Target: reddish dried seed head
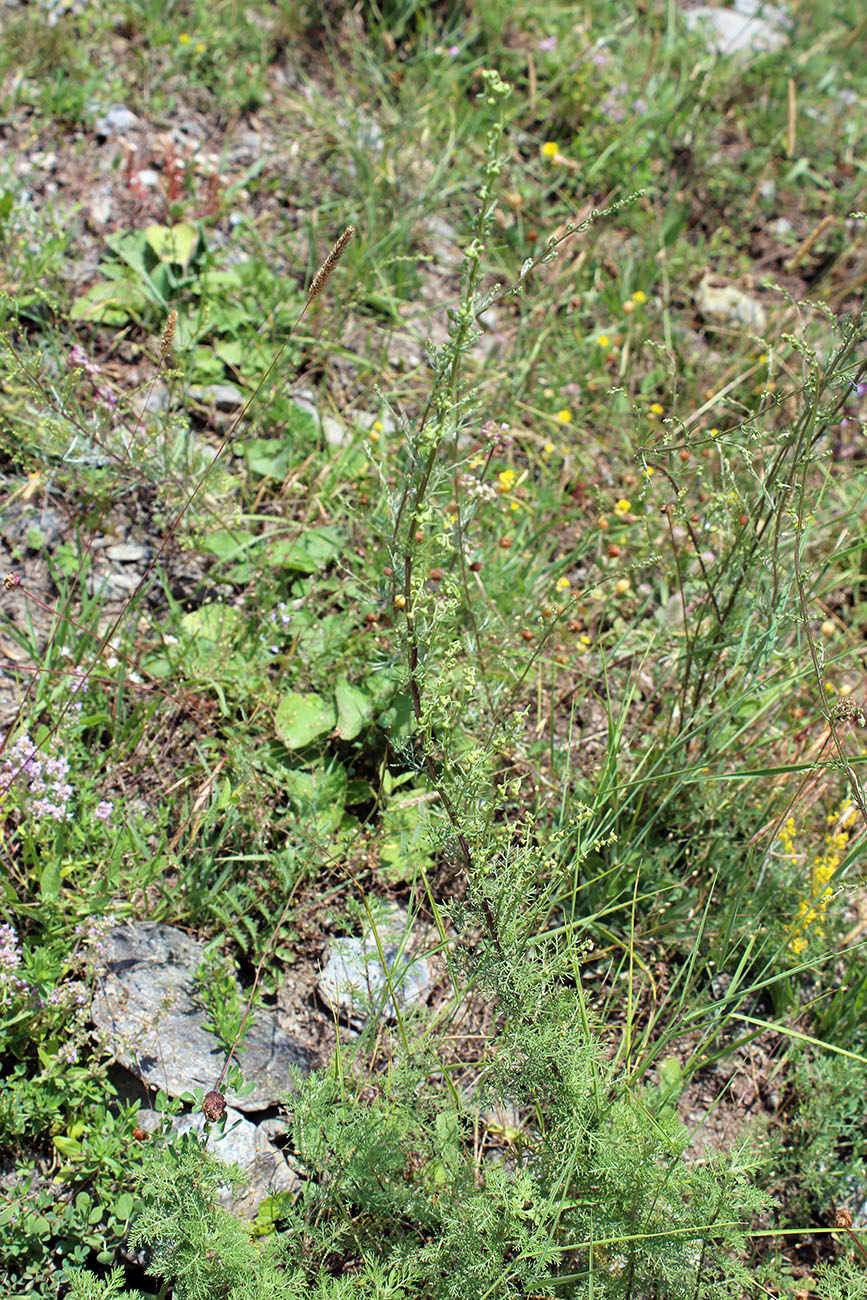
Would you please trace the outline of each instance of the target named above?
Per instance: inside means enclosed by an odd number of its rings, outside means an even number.
[[[224,1095],[218,1090],[215,1089],[208,1092],[203,1099],[202,1109],[207,1119],[211,1122],[217,1122],[226,1110],[226,1101]]]

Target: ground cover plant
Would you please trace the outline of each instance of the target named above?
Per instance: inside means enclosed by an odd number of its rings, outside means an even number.
[[[863,20],[857,5],[790,7],[780,48],[721,56],[674,5],[566,4],[154,5],[133,0],[118,9],[5,5],[0,77],[5,154],[0,164],[2,569],[0,980],[0,1262],[8,1295],[507,1297],[856,1296],[867,1294],[864,1073],[867,1062],[867,893],[864,880],[865,414],[867,410]],[[238,1180],[193,1131],[170,1143],[168,1119],[185,1105],[223,1128],[221,1089],[243,1072],[246,1009],[313,986],[331,934],[376,930],[395,901],[427,929],[436,982],[428,1006],[372,1016],[360,1033],[298,994],[320,1033],[313,1072],[287,1086],[287,1146],[300,1177],[246,1220],[224,1209],[220,1193]],[[227,1064],[209,1096],[155,1097],[166,1124],[146,1133],[94,1022],[94,1002],[114,926],[162,920],[209,941],[198,987]]]

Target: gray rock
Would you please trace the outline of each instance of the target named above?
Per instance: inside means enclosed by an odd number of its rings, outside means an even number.
[[[96,572],[91,570],[85,576],[85,586],[88,594],[96,596],[106,601],[125,600],[135,591],[140,580],[140,574],[134,571]]]
[[[114,215],[115,206],[111,187],[103,186],[96,190],[92,190],[86,202],[86,210],[87,218],[92,228],[99,229],[107,225]]]
[[[107,138],[114,135],[121,136],[141,125],[137,115],[124,105],[117,102],[108,108],[105,113],[96,119],[94,126],[97,135]]]
[[[767,324],[767,315],[762,303],[721,278],[706,272],[696,291],[695,306],[702,318],[710,324],[745,328],[753,333],[763,334]]]
[[[214,383],[201,386],[190,386],[189,395],[191,399],[209,406],[213,406],[222,411],[233,411],[244,405],[244,397],[241,391],[235,385],[228,383]]]
[[[144,544],[135,542],[123,542],[107,546],[105,550],[106,556],[113,561],[123,563],[147,562],[152,554],[152,549]]]
[[[198,1087],[207,1092],[214,1087],[223,1069],[225,1053],[216,1036],[202,1026],[207,1015],[197,999],[194,975],[205,954],[201,946],[177,928],[152,922],[141,922],[111,930],[105,940],[104,973],[99,982],[92,1015],[104,1042],[118,1061],[150,1086],[174,1096]],[[248,1113],[275,1105],[294,1088],[292,1070],[308,1071],[307,1053],[282,1030],[270,1010],[260,1008],[236,1058],[252,1091],[231,1104]]]
[[[683,18],[689,28],[703,33],[709,46],[722,55],[736,54],[741,55],[769,52],[781,49],[788,43],[788,15],[783,8],[765,3],[761,0],[737,0],[733,8],[702,6],[683,12]]]
[[[301,1181],[286,1157],[272,1145],[265,1123],[256,1126],[235,1109],[227,1107],[223,1131],[212,1125],[206,1143],[207,1149],[225,1164],[237,1165],[248,1177],[249,1183],[234,1196],[226,1185],[219,1197],[224,1207],[237,1216],[253,1220],[262,1201],[276,1193],[293,1193],[299,1189]],[[171,1133],[168,1139],[169,1145],[184,1133],[191,1131],[201,1135],[207,1122],[202,1113],[169,1117]],[[146,1132],[153,1132],[159,1128],[164,1118],[160,1111],[143,1108],[137,1112],[137,1124]]]
[[[396,908],[391,917],[377,925],[379,946],[373,932],[361,938],[340,937],[332,941],[329,958],[321,973],[318,985],[319,994],[332,1011],[344,1016],[354,1028],[361,1028],[372,1015],[382,1014],[391,1022],[397,1018],[398,1010],[424,1001],[431,985],[431,972],[426,960],[412,955],[412,942],[403,942],[406,931],[405,917]],[[385,960],[385,967],[380,958],[379,945]]]
[[[348,440],[349,433],[343,421],[328,413],[322,411],[319,403],[315,398],[311,390],[301,390],[294,395],[293,400],[298,407],[311,414],[317,419],[321,433],[328,445],[332,447],[340,447]]]
[[[2,527],[4,539],[12,548],[23,545],[32,550],[38,551],[50,549],[57,543],[63,523],[63,519],[59,512],[49,507],[40,508],[18,503],[13,503],[2,511]]]

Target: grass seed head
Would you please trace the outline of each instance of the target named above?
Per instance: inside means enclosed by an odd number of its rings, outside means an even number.
[[[355,233],[355,226],[348,225],[332,247],[328,255],[316,273],[308,289],[307,300],[308,304],[314,301],[321,293],[327,283],[345,250]]]

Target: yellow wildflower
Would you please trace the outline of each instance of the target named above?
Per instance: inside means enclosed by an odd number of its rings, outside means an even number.
[[[646,294],[641,290],[637,290],[632,295],[632,301],[639,305],[646,303]]]
[[[629,578],[622,578],[617,581],[614,588],[617,595],[626,595],[631,589],[631,584]]]
[[[541,152],[543,156],[550,161],[553,161],[559,157],[560,152],[558,144],[553,141],[545,141],[541,147]]]
[[[189,34],[185,32],[183,32],[179,35],[178,40],[179,44],[186,45],[191,43],[191,38]]]
[[[558,411],[555,416],[558,423],[563,424],[569,424],[572,420],[572,412],[565,408]]]
[[[567,576],[561,576],[556,581],[555,586],[558,591],[565,591],[571,589],[571,583]]]
[[[507,494],[511,492],[514,486],[516,475],[514,470],[507,469],[497,474],[498,490],[501,494]]]
[[[621,498],[615,503],[614,510],[615,514],[622,518],[629,514],[632,508],[631,500],[625,498]]]
[[[652,418],[660,418],[664,412],[663,406],[657,402],[655,402],[650,405],[648,413]]]
[[[610,339],[608,335],[604,334],[597,337],[596,342],[597,346],[604,348],[608,348],[610,345]]]

